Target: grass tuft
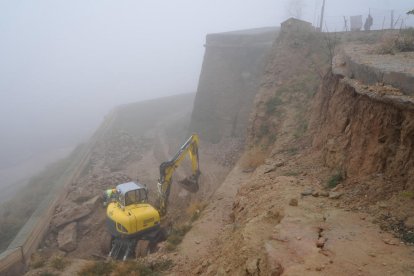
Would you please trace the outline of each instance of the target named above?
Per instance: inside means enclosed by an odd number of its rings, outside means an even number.
[[[51,267],[59,271],[63,271],[66,266],[68,265],[68,261],[64,259],[61,257],[56,257],[51,260]]]
[[[327,187],[330,188],[334,188],[340,183],[344,180],[342,173],[338,172],[338,173],[331,176],[327,182]]]
[[[276,96],[270,99],[270,100],[266,102],[266,114],[272,114],[277,110],[278,106],[282,105],[283,103],[281,99],[278,97]]]
[[[401,191],[401,196],[405,198],[412,199],[414,199],[414,192],[412,191],[403,191],[402,193]]]
[[[168,251],[174,251],[176,248],[182,241],[185,235],[192,227],[190,224],[185,224],[181,226],[176,228],[173,228],[171,233],[167,239],[167,243],[166,247]]]
[[[39,276],[57,276],[58,274],[47,271],[44,271],[40,273]]]
[[[115,262],[111,262],[97,261],[99,262],[94,262],[86,265],[78,274],[80,276],[107,276],[111,275],[112,271],[114,271],[115,266]]]

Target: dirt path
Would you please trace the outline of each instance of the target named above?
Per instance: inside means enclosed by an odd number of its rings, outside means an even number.
[[[195,266],[207,255],[210,250],[214,251],[219,241],[219,235],[228,228],[233,226],[230,217],[232,209],[233,200],[241,183],[247,179],[238,166],[232,170],[218,190],[214,194],[209,201],[210,203],[208,207],[204,210],[200,219],[194,223],[192,229],[185,237],[179,247],[176,262],[180,264],[174,272],[173,275],[181,275],[187,271],[186,269],[181,269],[185,266]]]
[[[242,172],[239,166],[235,167],[211,199],[208,207],[184,239],[173,259],[176,264],[171,275],[244,275],[249,268],[249,263],[257,263],[257,275],[268,275],[281,266],[284,275],[414,275],[414,248],[403,244],[388,233],[381,231],[377,225],[372,223],[373,218],[366,214],[352,212],[336,207],[341,201],[325,197],[299,196],[308,187],[321,188],[312,175],[304,176],[283,176],[282,170],[292,170],[293,163],[273,172],[265,173],[268,167],[264,165],[250,175]],[[236,202],[235,223],[230,219],[233,203]],[[290,206],[290,199],[298,199],[298,206]]]

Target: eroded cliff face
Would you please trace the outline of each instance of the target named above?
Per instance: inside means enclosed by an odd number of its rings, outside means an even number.
[[[277,35],[278,28],[264,28],[251,30],[207,35],[206,49],[191,121],[191,130],[200,133],[200,137],[208,142],[218,143],[224,138],[230,137],[243,139],[245,135],[253,100],[256,94],[267,56]]]
[[[381,181],[382,185],[372,196],[376,195],[378,200],[391,195],[392,191],[414,190],[414,101],[409,97],[403,95],[397,96],[388,94],[389,87],[383,86],[378,86],[374,88],[365,85],[361,85],[356,81],[337,75],[329,74],[324,78],[321,88],[315,98],[311,125],[314,130],[314,137],[313,144],[314,148],[323,152],[323,159],[326,166],[340,170],[347,176],[355,179],[374,178]]]

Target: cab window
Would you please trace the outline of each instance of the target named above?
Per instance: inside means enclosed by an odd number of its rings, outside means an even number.
[[[125,201],[125,206],[132,205],[130,204],[145,203],[147,200],[147,194],[145,190],[146,189],[139,189],[137,190],[131,191],[127,193],[126,192]]]

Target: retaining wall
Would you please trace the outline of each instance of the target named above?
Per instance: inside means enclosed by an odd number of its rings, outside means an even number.
[[[80,149],[69,166],[50,192],[46,197],[39,205],[24,226],[20,230],[15,238],[10,244],[7,250],[0,254],[0,276],[9,276],[22,275],[27,269],[30,263],[31,256],[38,248],[49,228],[50,222],[53,216],[58,203],[62,201],[67,195],[69,186],[75,179],[79,177],[83,169],[88,163],[92,147],[106,132],[112,125],[116,117],[116,109],[108,117],[99,129],[98,129],[87,144]]]

